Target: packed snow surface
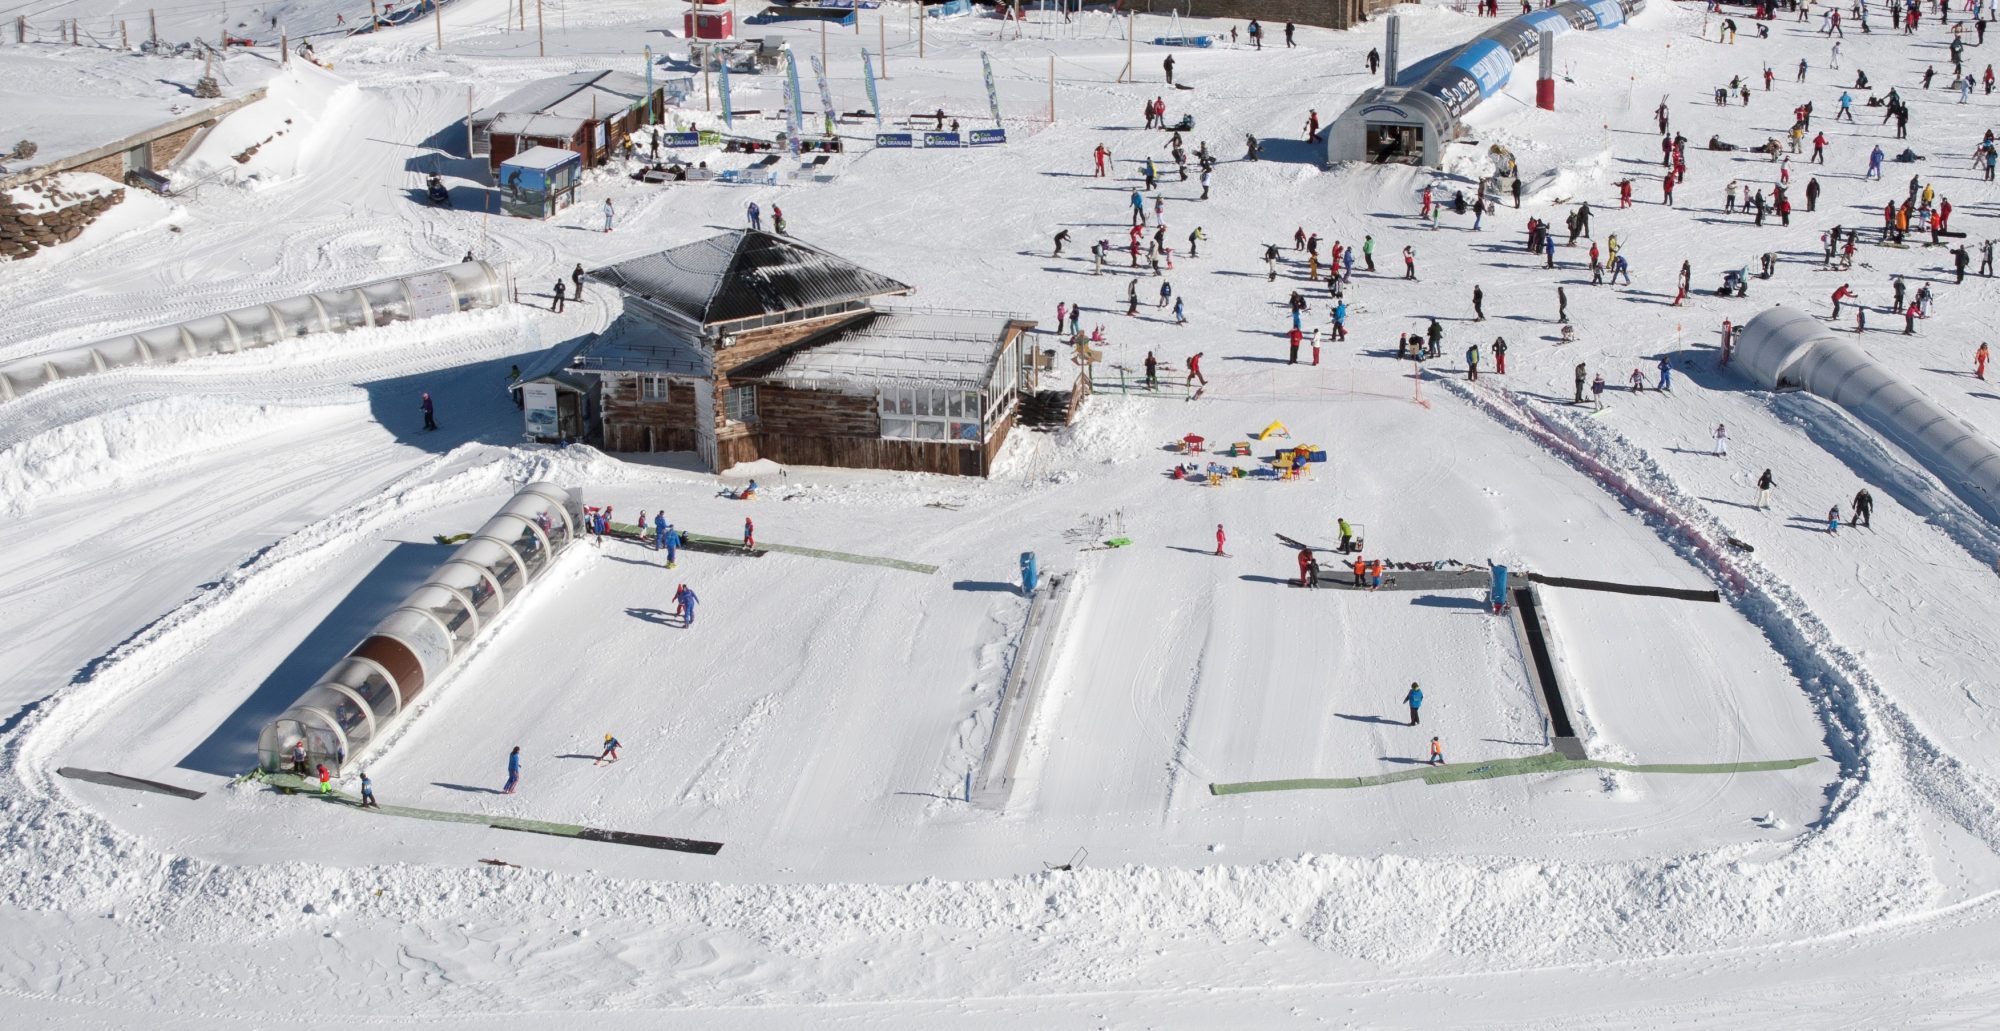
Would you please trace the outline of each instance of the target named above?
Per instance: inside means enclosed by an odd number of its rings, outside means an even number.
[[[1837,71],[1817,14],[1717,43],[1720,16],[1660,0],[1618,30],[1561,38],[1556,111],[1534,109],[1530,67],[1475,111],[1443,170],[1317,166],[1302,129],[1311,109],[1325,126],[1365,88],[1383,24],[1230,46],[1230,22],[1183,19],[1216,48],[1127,47],[1105,11],[929,20],[890,4],[849,28],[755,27],[827,62],[836,107],[865,107],[859,49],[876,59],[885,127],[939,107],[971,129],[991,124],[980,54],[990,55],[1007,144],[960,150],[873,150],[874,119],[853,120],[823,182],[639,184],[608,167],[546,224],[492,214],[484,161],[464,158],[464,114],[536,78],[603,66],[685,76],[680,7],[547,4],[542,45],[504,0],[454,0],[436,22],[345,37],[365,8],[305,0],[230,15],[258,43],[222,64],[234,88],[268,82],[268,97],[215,126],[173,174],[194,187],[0,271],[5,359],[477,256],[507,267],[519,305],[61,381],[0,410],[0,995],[22,1026],[197,1028],[285,1023],[541,1029],[599,1010],[634,1023],[712,1027],[1959,1027],[2000,1023],[2000,768],[1993,756],[1998,530],[1882,437],[1811,396],[1765,393],[1720,364],[1720,330],[1779,302],[1820,314],[1844,281],[1872,308],[1861,346],[1982,432],[2000,437],[2000,397],[1972,374],[1996,280],[1953,273],[1950,246],[1881,244],[1881,206],[1927,184],[1951,202],[1975,269],[2000,193],[1969,165],[1994,99],[1920,86],[1926,64],[1948,79],[1950,27],[1846,29]],[[544,371],[619,311],[604,288],[548,312],[556,279],[735,228],[749,202],[783,205],[791,234],[917,288],[909,303],[1054,320],[1060,302],[1105,331],[1098,392],[1062,432],[1015,431],[989,480],[758,464],[708,476],[688,457],[525,447],[507,373]],[[363,760],[381,801],[475,818],[443,823],[361,813],[231,781],[254,764],[255,729],[303,691],[522,484],[571,484],[624,520],[661,510],[682,529],[854,556],[897,559],[935,572],[792,552],[664,555],[623,539],[573,548]],[[1339,516],[1363,526],[1368,557],[1718,594],[1717,602],[1540,587],[1567,709],[1592,759],[1705,772],[1517,771],[1554,747],[1546,699],[1512,627],[1466,586],[1300,589],[1293,540],[1329,549]],[[0,106],[50,146],[87,146],[108,96],[132,119],[161,119],[200,61],[12,39],[0,47]],[[1016,569],[1025,551],[1067,583],[1009,795],[968,800],[1031,615]],[[1328,451],[1300,481],[1172,479],[1186,435]],[[1123,246],[1145,158],[1156,160],[1172,265],[1157,279],[1119,252],[1094,276],[1089,244]],[[1497,142],[1521,161],[1523,207],[1419,219],[1421,191],[1471,196]],[[1345,341],[1293,230],[1374,250],[1349,286]],[[1220,158],[1207,202],[1139,113],[1156,95]],[[712,856],[489,828],[501,817],[722,842]],[[1448,6],[1403,6],[1405,65],[1488,25]],[[732,76],[737,132],[771,138],[781,75]],[[75,16],[97,41],[145,8],[113,0],[27,6],[31,26]],[[1526,219],[1563,220],[1588,201],[1591,231],[1547,260],[1524,250]],[[1723,211],[1725,183],[1770,192],[1789,178],[1791,224]],[[1663,204],[1657,107],[1687,139],[1688,182]],[[1936,294],[1910,332],[1885,312],[1894,275]],[[196,801],[58,776],[66,766],[204,791]],[[1799,154],[1704,150],[1783,136],[1809,100],[1813,125]],[[1591,285],[1587,253],[1615,233],[1633,284]],[[1823,269],[1821,232],[1861,227],[1854,267]],[[1768,251],[1777,271],[1735,300],[1714,287]],[[1421,370],[1395,350],[1436,317],[1445,341]],[[1865,100],[1894,88],[1913,111],[1907,142]],[[163,38],[213,37],[212,17],[162,10]],[[277,66],[270,29],[313,41],[316,61]],[[1218,794],[1212,785],[1347,779],[1364,785]],[[1308,351],[1288,362],[1291,291],[1307,297]],[[1873,145],[1926,158],[1862,178]],[[679,583],[703,598],[692,628],[667,615]],[[1420,780],[1435,737],[1451,771],[1517,772]],[[1602,405],[1576,403],[1578,366],[1608,381]],[[700,93],[668,121],[721,128]],[[1152,352],[1166,389],[1123,392]],[[423,203],[430,172],[453,190],[452,211]],[[677,156],[735,169],[749,159],[710,148]],[[1870,527],[1845,525],[1862,487],[1875,497]],[[1711,100],[1735,75],[1752,84],[1748,104]],[[1344,555],[1319,553],[1327,581],[1351,581]],[[1193,398],[1181,381],[1198,352],[1208,384]],[[1166,18],[1140,15],[1139,40],[1173,32]],[[624,745],[618,763],[593,763],[606,733]],[[499,792],[517,744],[523,786]],[[755,475],[757,501],[724,495]]]

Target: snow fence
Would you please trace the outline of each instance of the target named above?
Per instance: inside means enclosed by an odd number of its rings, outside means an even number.
[[[1763,388],[1775,390],[1801,389],[1834,403],[1891,440],[1988,519],[2000,524],[2000,446],[1877,361],[1851,336],[1836,336],[1824,320],[1780,305],[1754,317],[1741,330],[1733,347],[1733,362]]]
[[[322,762],[334,771],[384,739],[389,729],[436,683],[486,628],[534,582],[545,576],[557,556],[575,542],[584,525],[582,491],[542,482],[528,485],[486,523],[304,695],[264,727],[258,739],[259,766],[268,773],[295,766],[303,746],[305,771]]]
[[[475,260],[439,269],[270,302],[0,364],[0,400],[10,400],[46,384],[130,366],[165,364],[220,353],[231,353],[270,345],[285,339],[317,333],[335,333],[393,322],[497,306],[507,298],[507,282],[502,268]]]

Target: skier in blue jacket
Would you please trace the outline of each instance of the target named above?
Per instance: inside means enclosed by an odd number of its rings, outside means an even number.
[[[654,523],[654,549],[658,550],[665,547],[668,525],[664,518],[664,511],[655,514]]]
[[[514,745],[508,759],[508,778],[504,788],[504,793],[510,794],[515,793],[520,777],[521,766],[520,747]]]
[[[683,626],[691,628],[695,615],[695,609],[698,599],[694,592],[685,584],[680,584],[673,597],[676,604],[676,614],[683,622]]]
[[[1404,699],[1409,709],[1409,725],[1413,726],[1419,724],[1419,712],[1423,699],[1423,693],[1418,683],[1413,682]]]
[[[666,568],[675,568],[677,560],[677,552],[683,541],[682,536],[672,524],[667,524],[664,529],[662,539],[662,545],[667,551]]]

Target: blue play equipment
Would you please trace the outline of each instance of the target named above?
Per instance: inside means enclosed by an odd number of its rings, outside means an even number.
[[[1492,569],[1492,579],[1489,599],[1492,610],[1496,614],[1505,611],[1509,573],[1508,567],[1501,565],[1494,565]]]
[[[1020,569],[1023,595],[1032,595],[1036,589],[1038,582],[1038,571],[1036,554],[1032,552],[1023,552],[1020,556]]]

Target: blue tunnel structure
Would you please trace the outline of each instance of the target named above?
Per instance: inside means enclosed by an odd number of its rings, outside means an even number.
[[[1366,90],[1334,121],[1325,134],[1324,166],[1344,162],[1395,163],[1439,166],[1444,145],[1463,134],[1462,118],[1481,102],[1505,89],[1517,63],[1539,53],[1543,33],[1613,29],[1644,9],[1646,0],[1564,0],[1551,7],[1507,19],[1466,42],[1439,53],[1399,72],[1393,57],[1395,45],[1392,39],[1385,85]]]

